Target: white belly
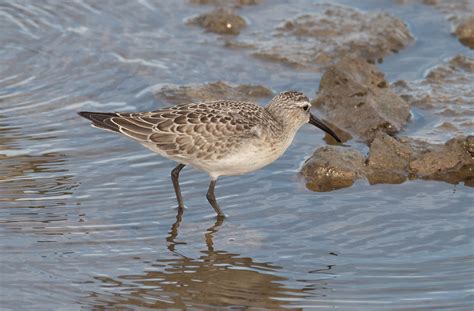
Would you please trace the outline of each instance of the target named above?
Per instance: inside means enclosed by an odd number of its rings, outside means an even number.
[[[280,157],[286,150],[292,141],[293,137],[286,137],[274,145],[266,144],[255,144],[250,141],[236,152],[222,158],[223,159],[209,160],[193,159],[183,156],[175,155],[171,156],[160,150],[153,144],[142,144],[147,148],[167,158],[180,163],[191,166],[197,169],[207,172],[212,178],[216,178],[222,176],[239,175],[257,170],[271,163]]]
[[[271,163],[280,157],[286,150],[293,139],[288,139],[287,141],[281,142],[276,146],[272,148],[270,146],[266,147],[249,144],[237,152],[219,160],[205,161],[197,161],[194,163],[190,163],[190,165],[207,172],[211,177],[216,178],[219,176],[239,175],[257,170]]]

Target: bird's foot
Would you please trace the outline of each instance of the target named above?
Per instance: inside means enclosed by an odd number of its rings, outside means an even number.
[[[215,213],[211,214],[204,216],[204,219],[213,219],[220,220],[227,219],[229,216],[226,214],[218,214]]]
[[[177,205],[179,206],[175,206],[170,209],[172,209],[176,211],[188,210],[187,209],[189,208],[187,206],[183,205]]]

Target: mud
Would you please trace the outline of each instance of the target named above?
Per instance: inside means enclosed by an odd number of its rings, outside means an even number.
[[[370,184],[377,184],[381,183],[398,184],[410,179],[420,179],[444,181],[453,184],[463,183],[468,186],[474,187],[474,136],[462,136],[451,139],[444,144],[433,144],[407,137],[394,138],[380,131],[371,143],[367,158],[353,148],[346,149],[341,147],[326,147],[317,149],[313,155],[303,166],[301,173],[305,178],[309,189],[315,191],[328,191],[351,186],[358,178],[367,178]]]
[[[225,35],[238,35],[243,28],[246,27],[246,23],[244,19],[229,9],[223,8],[216,8],[216,9],[198,16],[189,20],[187,25],[192,25],[199,26],[207,30],[207,31]]]
[[[330,66],[322,76],[317,97],[313,102],[325,115],[330,122],[358,137],[366,142],[370,142],[379,131],[395,134],[403,128],[410,116],[409,106],[402,98],[390,90],[383,74],[373,65],[360,58],[344,57],[337,64]]]
[[[269,89],[263,86],[257,85],[247,85],[249,84],[237,85],[231,84],[223,81],[211,82],[213,83],[179,86],[169,85],[163,87],[154,94],[157,99],[165,101],[171,104],[179,104],[202,101],[217,100],[227,99],[231,100],[254,101],[263,98],[269,98],[273,96],[273,92]]]
[[[412,82],[398,81],[393,84],[392,89],[401,96],[412,106],[420,108],[433,116],[429,117],[438,121],[437,126],[431,127],[425,127],[419,130],[416,135],[427,140],[433,140],[434,137],[447,139],[456,135],[462,135],[466,133],[473,133],[474,129],[474,123],[472,122],[474,115],[472,108],[474,101],[474,63],[474,58],[470,58],[463,55],[458,55],[445,64],[442,64],[431,70],[424,79]]]
[[[391,54],[399,51],[412,42],[413,38],[407,26],[400,20],[387,13],[373,12],[365,12],[347,7],[324,4],[316,4],[310,9],[319,13],[299,15],[287,20],[282,20],[271,30],[257,30],[252,32],[252,37],[240,38],[227,46],[250,48],[254,50],[253,55],[266,60],[282,62],[299,68],[311,70],[320,70],[345,55],[351,55],[360,57],[372,62],[376,62]]]

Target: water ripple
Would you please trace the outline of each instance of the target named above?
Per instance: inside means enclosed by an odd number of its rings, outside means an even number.
[[[361,180],[352,187],[328,193],[314,193],[307,190],[297,175],[301,163],[323,142],[323,134],[304,127],[282,159],[257,172],[240,176],[220,178],[216,190],[220,205],[230,217],[222,223],[215,222],[214,214],[205,197],[209,181],[206,174],[185,167],[180,178],[186,209],[179,214],[170,176],[174,163],[154,155],[130,140],[92,128],[76,114],[79,110],[124,111],[154,110],[166,104],[156,102],[152,94],[163,85],[199,83],[223,79],[233,83],[264,83],[275,90],[297,88],[313,95],[320,76],[255,59],[240,51],[223,48],[220,38],[182,24],[184,20],[210,8],[181,1],[170,3],[145,0],[118,3],[107,1],[6,1],[0,4],[1,43],[0,84],[0,219],[2,306],[6,309],[68,309],[80,306],[86,309],[189,308],[193,309],[234,308],[278,309],[283,308],[332,308],[374,310],[438,309],[442,308],[467,309],[472,302],[473,257],[472,246],[473,195],[467,187],[427,181],[407,182],[401,185],[371,185]],[[393,78],[407,73],[419,79],[423,68],[432,67],[437,51],[430,46],[430,59],[417,56],[418,47],[426,51],[425,42],[390,58],[382,65]],[[428,14],[415,14],[411,6],[392,5],[401,17],[407,16],[416,30],[428,19],[430,32],[440,21]],[[278,19],[266,2],[239,11],[251,22],[259,25],[267,19]],[[436,40],[438,46],[452,46],[455,39],[447,35]],[[304,12],[310,3],[306,0],[293,4],[293,12]],[[424,116],[415,110],[416,124],[427,122]],[[277,14],[282,14],[283,1],[279,1]],[[418,129],[408,127],[407,135]]]

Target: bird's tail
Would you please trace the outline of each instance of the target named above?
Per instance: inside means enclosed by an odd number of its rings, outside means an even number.
[[[111,117],[115,117],[118,115],[115,113],[111,113],[91,112],[84,111],[77,113],[81,116],[92,121],[92,126],[102,129],[103,129],[115,132],[120,132],[119,129],[118,125],[117,125],[111,121]]]

